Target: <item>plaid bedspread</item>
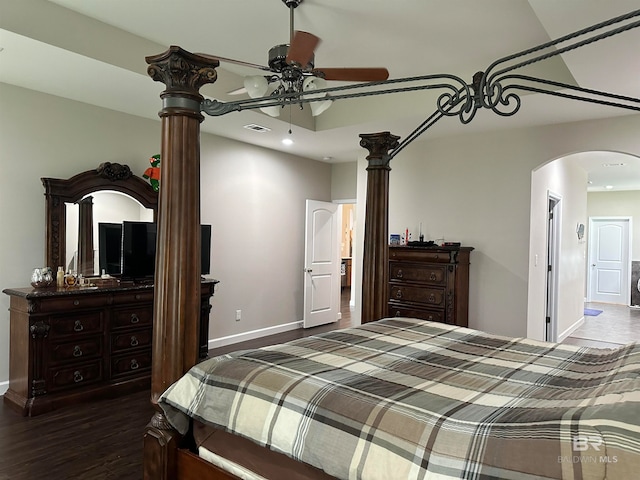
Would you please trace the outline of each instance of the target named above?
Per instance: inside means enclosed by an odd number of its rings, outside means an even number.
[[[632,344],[608,351],[490,335],[474,330],[407,318],[394,318],[305,338],[285,344],[216,357],[197,365],[163,394],[160,403],[172,425],[184,433],[188,424],[187,415],[208,422],[314,466],[340,479],[507,478],[633,479],[640,476],[640,345]]]

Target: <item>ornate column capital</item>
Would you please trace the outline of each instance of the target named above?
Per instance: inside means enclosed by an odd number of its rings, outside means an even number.
[[[214,83],[218,77],[215,68],[219,66],[219,60],[201,55],[191,53],[177,46],[171,46],[167,51],[161,54],[146,57],[146,61],[149,65],[147,72],[152,79],[165,84],[167,88],[161,95],[164,109],[175,108],[200,112],[200,104],[203,99],[199,92],[200,87],[208,83]]]
[[[392,134],[388,132],[382,132],[370,134],[360,134],[360,145],[369,151],[369,155],[366,157],[369,162],[369,167],[381,167],[388,168],[390,161],[389,151],[392,150],[398,146],[400,137]]]

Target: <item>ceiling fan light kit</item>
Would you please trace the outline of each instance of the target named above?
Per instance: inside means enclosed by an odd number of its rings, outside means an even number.
[[[245,77],[245,87],[228,93],[232,95],[247,93],[251,99],[259,99],[264,97],[281,99],[284,95],[287,100],[255,107],[271,116],[279,116],[279,109],[274,107],[278,105],[282,107],[296,103],[302,108],[305,102],[293,101],[305,91],[305,80],[311,78],[351,82],[362,82],[386,80],[390,74],[386,68],[350,68],[346,67],[332,68],[315,68],[315,49],[321,41],[318,37],[308,32],[294,30],[294,9],[300,5],[303,0],[281,0],[290,10],[290,20],[289,43],[272,46],[268,53],[268,67],[217,56],[204,55],[209,58],[213,58],[222,62],[232,63],[269,72],[260,80],[255,76]],[[326,94],[320,95],[307,95],[307,99],[316,104],[311,106],[312,115],[316,116],[328,109],[332,102],[325,99]]]

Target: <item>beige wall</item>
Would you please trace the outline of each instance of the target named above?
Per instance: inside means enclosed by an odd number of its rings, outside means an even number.
[[[550,194],[560,199],[556,210],[560,217],[560,236],[558,240],[557,287],[557,323],[552,334],[552,339],[562,340],[578,327],[583,319],[584,307],[583,295],[585,278],[586,241],[577,239],[576,227],[579,223],[587,224],[587,173],[568,156],[554,160],[536,169],[532,174],[530,228],[530,241],[527,337],[545,341],[547,262],[547,224],[548,198]]]
[[[356,199],[357,169],[357,162],[349,162],[347,163],[337,163],[331,165],[331,198],[334,200],[352,200]]]
[[[526,336],[528,332],[528,316],[529,266],[535,255],[544,255],[544,250],[530,248],[531,175],[533,170],[550,161],[581,151],[608,150],[638,154],[640,150],[640,115],[630,115],[612,119],[490,132],[483,134],[464,134],[464,126],[460,126],[460,135],[453,138],[429,138],[428,132],[392,160],[390,176],[390,231],[401,231],[408,228],[415,233],[421,221],[426,240],[442,238],[472,246],[470,277],[470,327],[495,333],[514,336]],[[364,200],[366,196],[366,161],[363,153],[358,166],[358,216],[364,218]],[[569,325],[576,321],[575,313],[567,312]],[[363,222],[358,222],[358,239],[362,238]],[[572,222],[581,214],[573,212],[567,219]],[[360,305],[359,281],[355,304]],[[575,298],[583,299],[582,285]],[[356,266],[357,279],[361,278],[361,268]],[[390,125],[391,133],[403,135]],[[361,240],[356,247],[358,252],[362,251]],[[440,121],[457,121],[446,118]]]
[[[202,221],[213,225],[212,254],[212,273],[222,281],[212,303],[211,339],[255,330],[293,328],[302,318],[304,199],[311,198],[327,201],[331,200],[331,165],[256,147],[207,134],[201,134],[202,169]],[[0,289],[27,286],[32,269],[43,265],[44,253],[44,201],[41,177],[66,178],[107,161],[127,164],[140,176],[149,165],[148,158],[160,150],[160,122],[124,114],[0,83],[0,273]],[[8,335],[9,299],[5,294],[0,297],[0,394],[7,388],[9,348]],[[242,321],[235,322],[236,309],[242,310]]]
[[[623,191],[613,192],[590,192],[587,196],[587,211],[588,217],[607,216],[619,216],[632,218],[632,244],[631,259],[634,261],[640,261],[640,191]],[[584,224],[588,229],[588,222]]]

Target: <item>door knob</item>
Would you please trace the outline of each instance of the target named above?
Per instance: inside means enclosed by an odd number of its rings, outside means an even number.
[[[304,271],[307,273],[312,273],[312,269],[307,268],[306,267]]]
[[[595,264],[590,265],[593,267],[594,267],[597,265]]]

